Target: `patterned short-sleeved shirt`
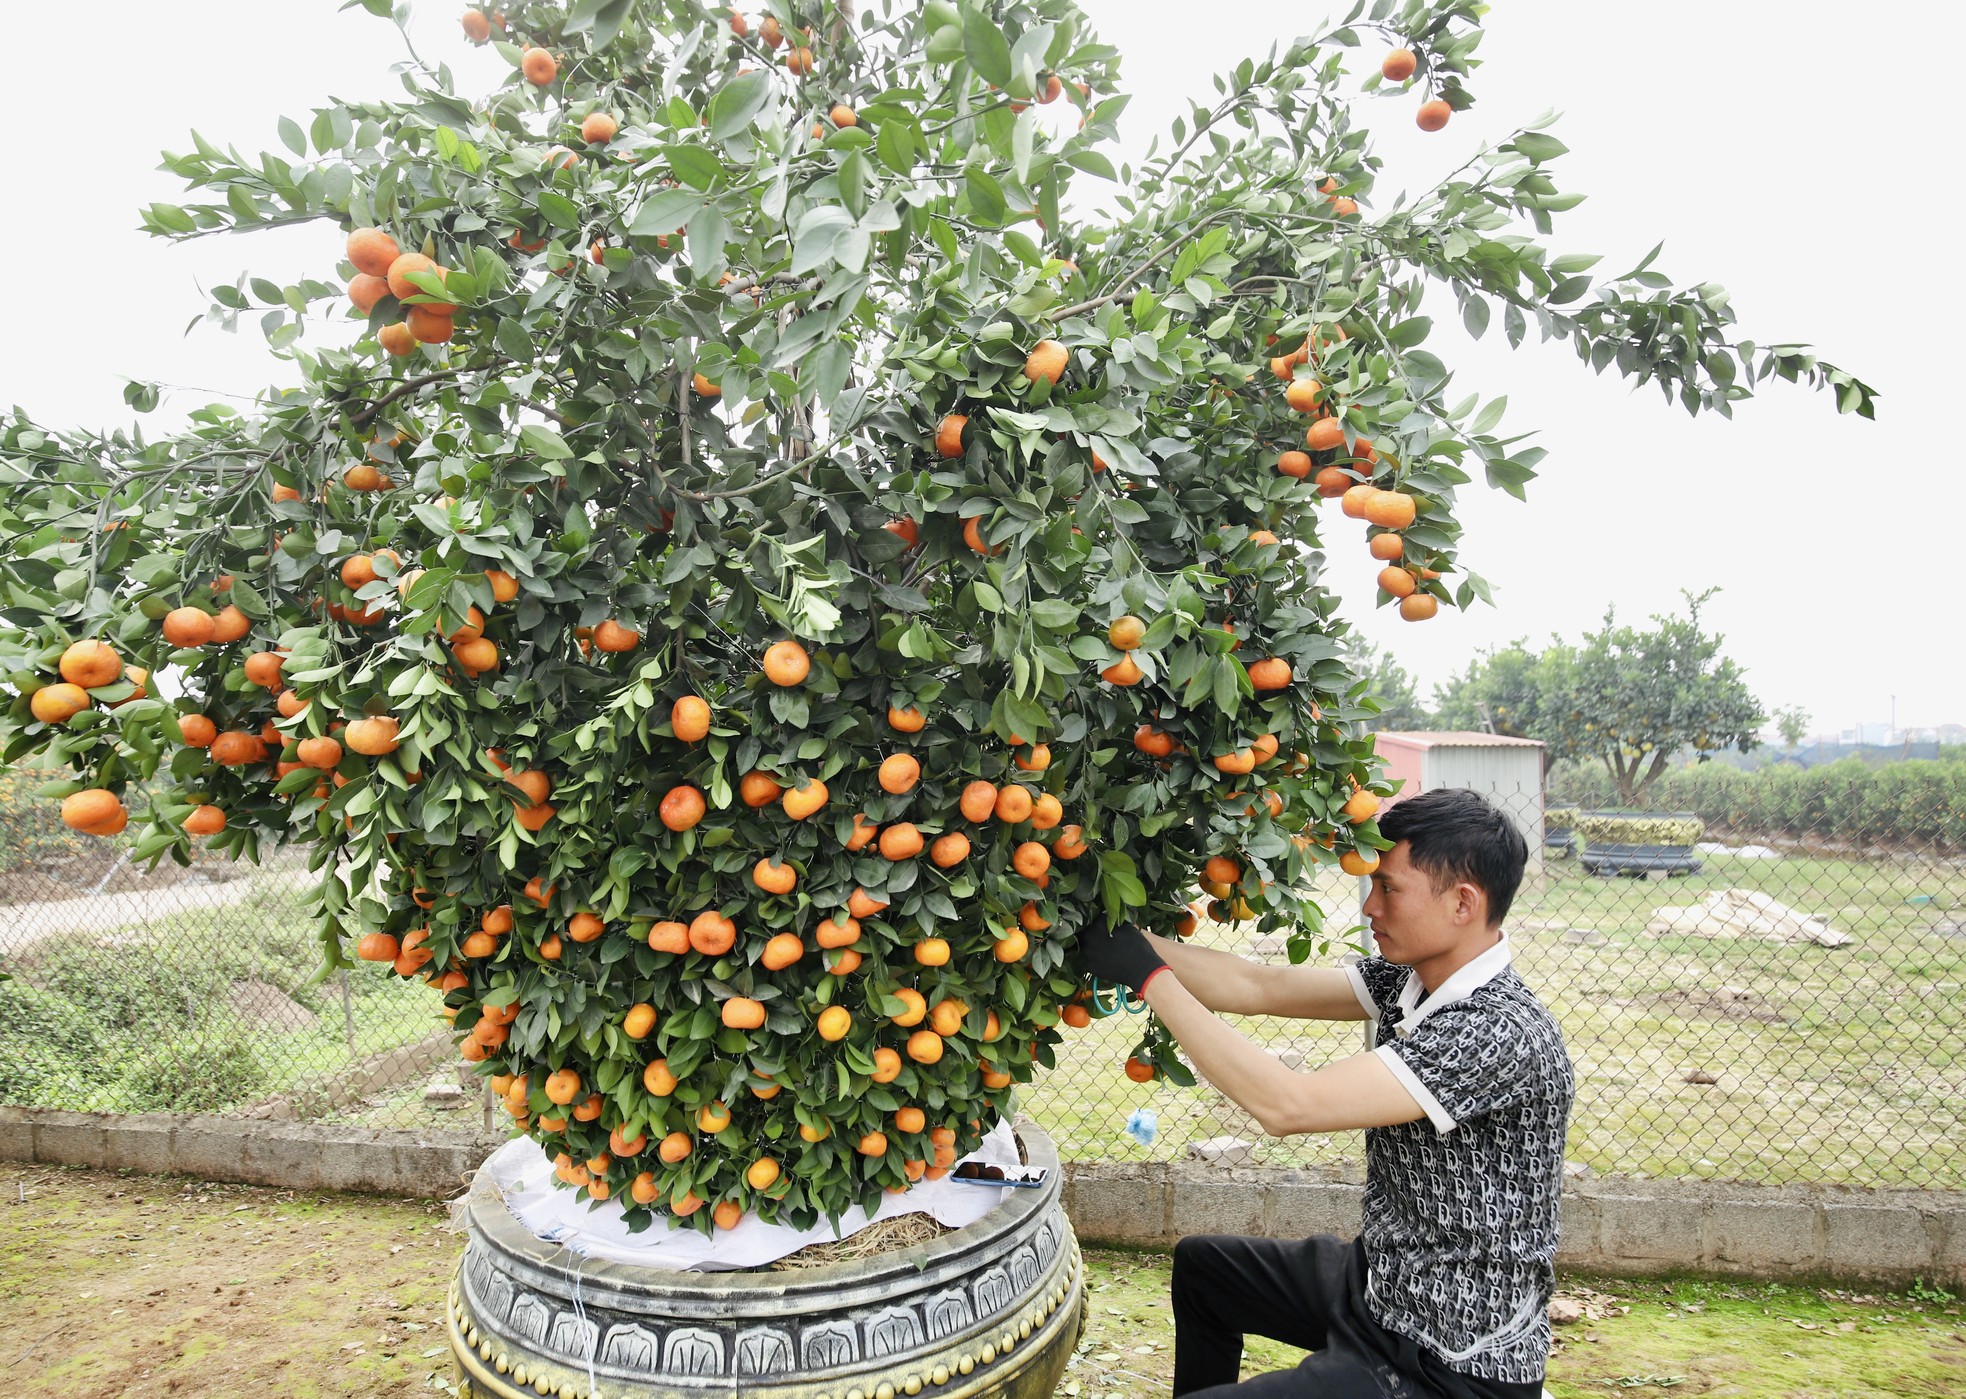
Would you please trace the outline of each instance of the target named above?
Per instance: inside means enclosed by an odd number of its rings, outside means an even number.
[[[1362,1229],[1368,1268],[1367,1305],[1379,1323],[1428,1347],[1452,1368],[1474,1376],[1512,1382],[1541,1382],[1551,1342],[1546,1309],[1552,1292],[1566,1126],[1574,1092],[1573,1069],[1555,1019],[1510,967],[1506,938],[1452,975],[1429,997],[1409,969],[1376,956],[1349,966],[1355,994],[1376,1022],[1375,1051],[1427,1112],[1423,1119],[1367,1131],[1368,1170]]]

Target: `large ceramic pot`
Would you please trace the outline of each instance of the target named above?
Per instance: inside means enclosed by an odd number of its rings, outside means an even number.
[[[1077,1244],[1060,1201],[1061,1170],[1049,1139],[1027,1123],[1018,1130],[1028,1163],[1051,1168],[1043,1188],[1004,1189],[1002,1202],[977,1222],[926,1243],[851,1262],[783,1271],[677,1272],[585,1259],[522,1228],[481,1173],[467,1200],[467,1247],[449,1297],[450,1339],[467,1396],[557,1396],[561,1399],[703,1399],[707,1396],[781,1396],[785,1399],[893,1399],[893,1395],[1035,1399],[1052,1394],[1083,1328],[1083,1274]]]

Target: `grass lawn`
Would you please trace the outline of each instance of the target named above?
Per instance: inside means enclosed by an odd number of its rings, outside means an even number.
[[[293,1399],[359,1396],[368,1399],[454,1393],[442,1322],[445,1292],[463,1244],[441,1205],[11,1164],[0,1166],[0,1355],[11,1357],[9,1394],[73,1399],[229,1399],[275,1393]],[[1561,1330],[1548,1386],[1560,1398],[1622,1394],[1727,1395],[1750,1399],[1929,1399],[1966,1393],[1966,1327],[1959,1302],[1934,1291],[1905,1295],[1738,1283],[1567,1278],[1560,1281],[1593,1317]],[[1079,1399],[1134,1399],[1168,1392],[1174,1357],[1166,1256],[1089,1250],[1089,1328],[1059,1393]],[[1259,1340],[1245,1352],[1245,1376],[1293,1364],[1301,1353]]]

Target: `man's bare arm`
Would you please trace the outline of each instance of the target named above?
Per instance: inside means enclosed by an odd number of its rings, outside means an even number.
[[[1421,1105],[1377,1054],[1357,1054],[1309,1074],[1295,1072],[1208,1011],[1183,983],[1179,969],[1170,964],[1170,972],[1151,977],[1144,996],[1204,1078],[1250,1113],[1266,1133],[1273,1136],[1367,1128],[1417,1120],[1426,1115]]]
[[[1204,1007],[1219,1013],[1346,1021],[1371,1018],[1355,992],[1350,976],[1341,968],[1299,966],[1275,967],[1254,963],[1223,950],[1197,946],[1147,933],[1148,941],[1189,991]]]

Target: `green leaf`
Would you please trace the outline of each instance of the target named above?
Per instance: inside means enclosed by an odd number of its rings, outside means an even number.
[[[667,163],[681,181],[700,190],[710,190],[723,175],[723,166],[716,156],[704,147],[696,145],[679,145],[670,148],[666,153]]]
[[[1569,148],[1557,138],[1541,133],[1528,132],[1518,135],[1511,144],[1514,149],[1535,163],[1551,160],[1568,152]]]
[[[712,98],[709,109],[711,135],[717,140],[726,141],[747,129],[769,101],[772,93],[772,75],[761,69],[736,77],[722,87]]]
[[[550,191],[541,191],[537,197],[536,203],[542,217],[552,225],[570,231],[578,229],[580,225],[579,209],[568,199]]]
[[[630,234],[636,236],[671,235],[684,226],[705,201],[703,195],[692,190],[675,189],[658,192],[642,205],[630,227]]]
[[[1424,342],[1431,329],[1431,319],[1427,317],[1414,317],[1396,324],[1389,329],[1386,337],[1389,343],[1400,348],[1409,348]]]
[[[300,126],[289,117],[282,115],[278,121],[278,131],[283,143],[298,156],[305,157],[308,149],[306,135]]]
[[[549,460],[569,460],[575,455],[562,437],[550,428],[536,424],[526,424],[519,430],[522,444],[540,456]]]
[[[976,72],[987,82],[1001,88],[1009,87],[1013,73],[1011,50],[1002,32],[977,5],[964,6],[963,17],[964,52]]]
[[[788,270],[797,276],[834,260],[840,243],[852,226],[852,220],[845,209],[834,205],[817,205],[810,208],[802,215],[794,232],[792,261]]]
[[[528,362],[532,358],[533,348],[526,330],[520,321],[511,317],[504,317],[499,321],[495,334],[495,341],[499,350],[509,358],[522,363]]]
[[[965,172],[965,182],[972,214],[978,222],[999,226],[1004,220],[1007,208],[1002,188],[996,179],[980,168],[972,167]]]
[[[1575,300],[1586,293],[1591,287],[1592,279],[1587,275],[1576,275],[1562,280],[1554,286],[1549,296],[1549,300],[1552,305],[1561,305]]]
[[[1097,151],[1086,150],[1072,152],[1066,156],[1067,164],[1083,172],[1111,181],[1118,181],[1118,173],[1107,156]]]
[[[876,139],[876,153],[882,164],[895,173],[905,176],[912,172],[917,143],[914,125],[902,120],[892,119],[881,123]]]

